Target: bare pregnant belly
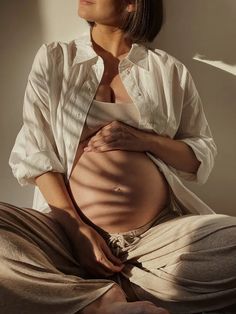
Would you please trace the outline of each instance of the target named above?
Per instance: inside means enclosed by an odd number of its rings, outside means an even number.
[[[72,171],[69,183],[72,195],[75,201],[85,216],[98,226],[109,232],[125,232],[139,227],[147,223],[153,218],[167,205],[169,197],[169,191],[167,182],[156,166],[145,153],[121,151],[112,151],[103,153],[83,152]]]

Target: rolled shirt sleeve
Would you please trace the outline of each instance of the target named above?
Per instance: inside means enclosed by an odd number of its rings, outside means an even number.
[[[184,69],[182,80],[182,87],[184,91],[183,104],[181,118],[179,127],[175,137],[175,139],[179,140],[185,143],[190,146],[195,154],[197,159],[200,161],[200,165],[196,174],[188,173],[174,169],[172,169],[178,176],[186,180],[190,181],[194,181],[197,183],[202,184],[206,182],[211,172],[214,165],[214,162],[217,151],[215,143],[205,115],[203,109],[202,103],[192,78],[190,74],[185,67]]]
[[[13,174],[21,185],[34,184],[34,178],[48,171],[64,173],[64,168],[59,158],[53,132],[51,123],[50,106],[50,101],[48,83],[50,76],[48,64],[47,50],[47,46],[43,45],[36,54],[29,77],[25,93],[23,108],[23,125],[16,139],[14,146],[10,155],[9,164],[12,169]]]

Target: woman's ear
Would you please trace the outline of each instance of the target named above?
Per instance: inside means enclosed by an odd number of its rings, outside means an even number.
[[[128,3],[126,7],[126,11],[129,13],[132,13],[136,11],[136,3],[135,5],[134,1],[128,1]]]

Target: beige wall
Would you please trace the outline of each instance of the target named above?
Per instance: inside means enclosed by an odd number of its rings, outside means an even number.
[[[236,61],[236,29],[235,24],[236,4],[235,0],[177,0],[179,1],[165,0],[166,21],[162,32],[153,45],[167,51],[185,63],[193,75],[204,104],[206,113],[218,146],[218,155],[215,168],[207,184],[203,186],[187,185],[213,208],[218,212],[236,215],[236,185],[236,143],[235,139],[236,131],[236,93],[235,89]],[[68,40],[74,38],[86,29],[86,24],[78,19],[76,15],[76,0],[10,0],[1,0],[0,9],[0,30],[1,34],[0,49],[1,65],[0,86],[1,100],[0,133],[2,147],[0,157],[1,176],[0,181],[0,200],[24,206],[30,206],[32,201],[32,188],[21,188],[13,177],[8,166],[8,158],[17,133],[21,125],[22,101],[28,73],[34,56],[41,43],[56,40]]]

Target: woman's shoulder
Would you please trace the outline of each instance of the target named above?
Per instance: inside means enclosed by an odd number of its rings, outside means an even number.
[[[44,47],[45,53],[46,51],[47,56],[50,60],[55,62],[59,62],[66,59],[69,61],[72,61],[76,54],[76,47],[75,40],[72,40],[68,42],[59,41],[55,41],[48,43],[43,44],[41,48]]]
[[[182,62],[175,57],[169,53],[161,49],[153,48],[148,48],[149,54],[149,55],[153,60],[161,65],[166,68],[171,69],[175,68],[180,72],[186,71],[187,70],[186,67],[183,62]]]
[[[167,52],[163,50],[155,48],[151,48],[147,47],[148,51],[149,58],[149,62],[152,66],[151,65],[154,74],[156,71],[162,75],[164,75],[170,79],[170,78],[176,82],[178,82],[183,86],[185,86],[188,82],[192,82],[193,81],[192,76],[189,70],[184,63],[179,60],[175,57]]]
[[[38,58],[46,60],[45,59],[47,58],[49,62],[54,63],[58,63],[62,62],[68,64],[73,64],[73,62],[76,56],[82,52],[82,49],[86,51],[86,47],[89,43],[87,41],[88,36],[83,34],[78,37],[78,38],[68,41],[53,41],[48,43],[44,43],[39,49],[37,54]]]
[[[61,63],[59,62],[73,63],[73,61],[77,53],[78,48],[80,45],[80,40],[82,43],[82,37],[68,41],[54,41],[46,43],[44,43],[39,47],[37,52],[36,53],[35,58],[36,62],[43,64],[50,62],[48,63]]]

